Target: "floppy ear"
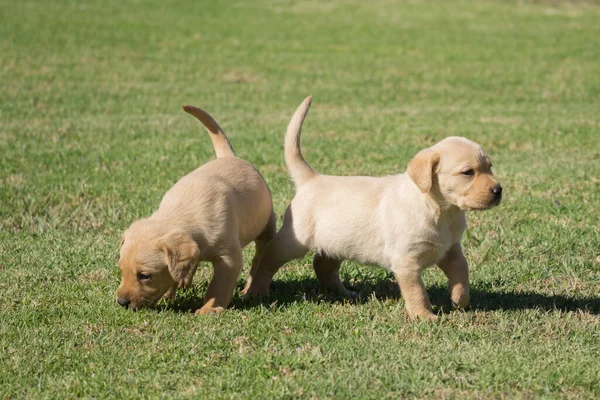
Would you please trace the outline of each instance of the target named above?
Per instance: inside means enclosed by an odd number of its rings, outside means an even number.
[[[117,259],[120,259],[121,254],[121,250],[124,244],[125,238],[125,236],[127,232],[124,232],[121,238],[118,251],[117,252],[117,256],[116,254]]]
[[[200,252],[197,243],[192,239],[190,235],[183,232],[173,232],[160,239],[160,247],[167,257],[169,271],[173,279],[178,282],[182,281],[193,269],[196,265],[200,256]]]
[[[431,189],[433,173],[439,163],[440,157],[438,153],[431,149],[424,149],[418,153],[409,163],[407,168],[407,172],[409,176],[417,186],[418,186],[422,193],[426,193]]]

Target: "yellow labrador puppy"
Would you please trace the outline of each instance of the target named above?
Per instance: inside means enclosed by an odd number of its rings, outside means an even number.
[[[300,105],[289,124],[285,138],[285,160],[296,187],[296,194],[286,212],[282,228],[267,246],[260,262],[253,268],[244,293],[249,296],[267,295],[273,275],[286,261],[303,256],[309,251],[316,251],[312,264],[320,283],[329,290],[348,295],[353,295],[343,285],[338,274],[342,260],[349,259],[363,263],[381,265],[395,274],[409,314],[414,317],[435,318],[421,276],[422,270],[436,263],[448,277],[452,302],[459,307],[465,307],[469,301],[468,267],[460,245],[461,237],[466,227],[465,210],[484,210],[500,204],[503,189],[491,172],[491,160],[478,144],[461,137],[450,137],[418,153],[410,162],[405,174],[382,177],[329,176],[318,174],[305,161],[300,150],[300,135],[302,125],[311,103],[310,96]]]
[[[274,236],[276,228],[270,192],[265,181],[255,167],[236,156],[227,137],[211,116],[201,109],[191,106],[183,106],[184,110],[199,119],[205,126],[211,138],[217,157],[179,180],[164,196],[158,209],[151,217],[134,222],[124,234],[121,244],[119,265],[123,279],[116,293],[118,305],[134,309],[151,306],[164,295],[168,297],[173,295],[178,287],[190,287],[198,261],[211,261],[214,269],[214,276],[208,287],[203,307],[196,310],[196,314],[219,312],[229,305],[242,265],[242,250],[250,241],[255,241],[256,251],[253,263],[257,262],[267,242]]]

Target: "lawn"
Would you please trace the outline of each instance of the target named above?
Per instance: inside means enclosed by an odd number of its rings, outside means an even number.
[[[0,398],[402,398],[600,398],[600,3],[545,1],[252,1],[0,1]],[[319,288],[309,257],[290,263],[276,275],[271,297],[261,301],[244,299],[239,293],[245,282],[254,248],[245,249],[245,265],[230,309],[218,316],[195,317],[191,311],[200,305],[212,269],[201,264],[193,287],[172,303],[159,303],[156,308],[133,313],[116,305],[115,294],[120,278],[116,260],[121,233],[136,219],[150,214],[177,179],[215,156],[202,125],[181,110],[182,104],[193,104],[209,111],[226,131],[238,155],[258,166],[272,190],[279,223],[294,190],[283,161],[283,133],[296,106],[309,94],[314,100],[303,134],[304,157],[321,173],[380,175],[402,173],[413,154],[447,136],[460,134],[480,143],[489,154],[505,192],[504,202],[494,210],[468,214],[469,228],[462,242],[471,270],[472,304],[467,311],[452,311],[444,275],[435,267],[423,274],[439,323],[410,322],[394,278],[379,268],[346,262],[341,273],[346,286],[360,293],[355,301],[330,296]]]

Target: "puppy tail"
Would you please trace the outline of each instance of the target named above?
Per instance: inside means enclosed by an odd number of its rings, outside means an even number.
[[[309,165],[305,160],[302,155],[300,147],[300,139],[303,122],[311,105],[312,98],[310,95],[300,104],[289,123],[285,137],[284,147],[285,159],[286,164],[293,180],[296,185],[300,185],[317,174]]]
[[[196,117],[205,127],[210,137],[214,147],[217,158],[226,157],[234,157],[235,153],[232,146],[227,137],[214,119],[205,111],[197,107],[189,105],[186,105],[182,107],[184,111]]]

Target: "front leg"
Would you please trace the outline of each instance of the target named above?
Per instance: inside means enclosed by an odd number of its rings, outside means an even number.
[[[401,294],[405,302],[407,311],[410,317],[430,320],[437,319],[437,315],[433,314],[431,306],[421,275],[423,268],[416,262],[410,259],[398,260],[393,264],[392,269],[400,287]]]
[[[172,300],[175,296],[178,287],[178,283],[176,282],[171,286],[163,296],[163,299],[168,300]]]
[[[178,288],[189,289],[192,285],[194,276],[197,268],[197,264],[192,267],[188,273],[184,278],[182,281],[178,282]]]
[[[229,250],[229,253],[219,256],[212,261],[214,272],[213,278],[208,286],[205,298],[205,304],[194,313],[199,314],[219,313],[227,308],[232,297],[243,263],[241,247],[236,247]]]
[[[449,289],[452,302],[455,307],[464,308],[469,304],[470,298],[470,290],[469,279],[468,264],[462,252],[462,249],[460,243],[455,243],[438,263],[438,265],[446,275],[449,281]]]

